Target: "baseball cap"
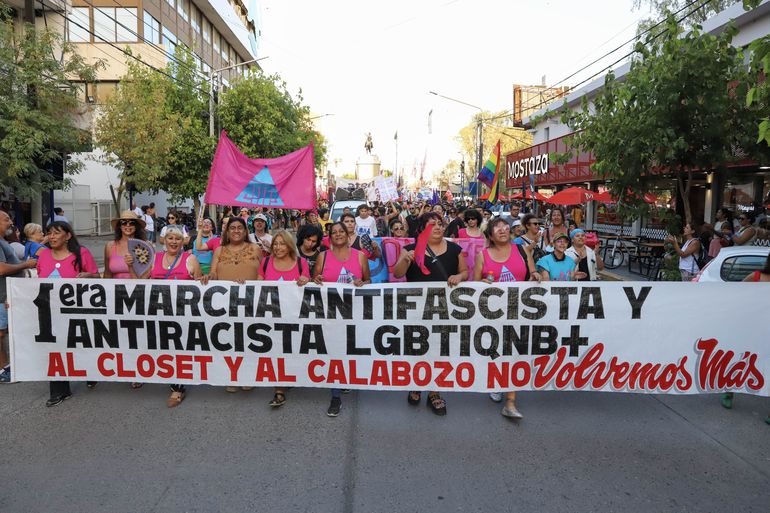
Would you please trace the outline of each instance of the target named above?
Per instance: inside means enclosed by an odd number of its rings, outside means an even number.
[[[261,213],[254,216],[254,220],[261,220],[265,222],[267,222],[267,217],[263,214]]]
[[[567,240],[568,243],[570,240],[569,236],[565,233],[561,232],[559,232],[553,236],[552,241],[553,242],[555,242],[560,239],[563,238]]]

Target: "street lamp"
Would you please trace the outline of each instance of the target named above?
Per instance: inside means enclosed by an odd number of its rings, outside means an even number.
[[[477,122],[477,129],[478,145],[477,164],[478,168],[477,173],[477,177],[480,172],[483,165],[483,118],[482,120],[483,109],[475,105],[453,98],[440,94],[434,91],[429,91],[430,94],[458,103],[471,107],[479,111]],[[478,198],[478,181],[476,178],[477,186],[477,190],[476,194]]]
[[[218,90],[218,81],[216,87],[214,84],[214,78],[218,73],[220,77],[222,71],[224,71],[261,61],[268,58],[268,56],[263,57],[246,61],[229,66],[214,70],[212,69],[209,74],[209,133],[212,138],[215,136],[214,119],[214,99],[215,89]]]

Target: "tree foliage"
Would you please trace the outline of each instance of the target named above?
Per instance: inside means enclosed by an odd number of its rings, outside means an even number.
[[[23,32],[15,32],[12,18],[4,6],[0,6],[0,185],[11,189],[18,197],[27,197],[52,188],[66,188],[70,183],[70,178],[65,176],[63,181],[56,181],[48,171],[49,166],[67,153],[79,150],[90,142],[90,134],[77,126],[81,107],[77,96],[77,88],[70,80],[92,81],[101,62],[89,65],[57,34],[48,30],[35,31],[31,25],[25,25]],[[79,171],[80,164],[73,162],[66,167],[69,174]]]
[[[144,65],[127,61],[128,71],[115,94],[108,99],[96,123],[95,129],[96,143],[104,152],[103,161],[118,168],[120,172],[120,181],[114,197],[116,211],[119,211],[123,195],[130,185],[141,191],[157,191],[161,189],[167,174],[169,157],[180,139],[183,116],[170,108],[166,100],[169,87],[164,81],[164,77]]]
[[[468,160],[465,166],[465,183],[467,184],[476,179],[480,166],[484,164],[499,139],[501,143],[501,158],[510,153],[524,149],[532,145],[532,135],[523,129],[510,127],[506,124],[511,114],[506,111],[494,112],[484,111],[473,117],[471,121],[460,130],[456,138],[463,154]],[[479,115],[483,121],[483,160],[479,165],[477,155],[478,141],[477,130]]]
[[[747,94],[747,106],[755,112],[758,123],[757,143],[770,146],[770,95],[770,51],[770,35],[754,41],[749,48],[751,54],[750,81],[752,85]],[[767,163],[767,159],[762,159],[763,163]]]
[[[634,0],[633,5],[634,9],[639,9],[643,6],[647,6],[652,14],[650,17],[640,20],[636,32],[640,34],[655,25],[670,13],[676,13],[676,17],[681,20],[681,25],[688,28],[699,25],[712,16],[735,4],[737,0],[698,0],[694,2],[690,0]],[[747,10],[755,7],[763,0],[742,0],[743,8]],[[659,26],[652,33],[658,34],[666,26]]]
[[[314,158],[316,167],[323,167],[326,161],[326,142],[323,136],[313,129],[309,116],[310,108],[304,105],[301,93],[295,98],[288,92],[286,85],[278,75],[266,76],[259,72],[254,72],[246,77],[237,81],[222,95],[219,113],[222,127],[237,146],[251,158],[273,158],[292,152],[312,142],[314,143]]]
[[[742,53],[730,44],[735,28],[728,28],[719,37],[701,33],[697,26],[686,35],[671,16],[666,25],[667,31],[661,36],[636,45],[636,55],[623,82],[616,80],[612,73],[607,75],[604,88],[594,100],[592,109],[585,100],[581,112],[565,114],[563,118],[577,131],[572,142],[573,149],[581,147],[592,152],[596,160],[592,168],[598,175],[610,181],[609,188],[613,194],[622,198],[622,212],[630,216],[639,215],[646,205],[642,198],[648,187],[648,176],[661,171],[674,173],[683,203],[686,221],[693,220],[689,200],[693,170],[714,170],[734,159],[736,147],[750,152],[750,144],[745,137],[752,120],[744,101],[747,85]]]

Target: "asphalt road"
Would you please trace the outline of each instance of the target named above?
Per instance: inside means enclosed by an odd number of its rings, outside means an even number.
[[[166,408],[167,387],[155,384],[131,391],[126,383],[102,383],[90,391],[81,383],[73,385],[74,397],[55,408],[46,408],[47,383],[24,383],[0,387],[0,428],[3,435],[3,464],[0,468],[0,512],[352,512],[545,511],[764,512],[770,511],[770,427],[761,420],[770,412],[769,399],[738,395],[733,411],[723,410],[716,396],[662,396],[568,392],[521,393],[518,403],[526,418],[517,422],[507,420],[484,394],[447,393],[449,415],[436,418],[424,404],[409,407],[404,393],[356,392],[344,396],[341,417],[327,418],[328,391],[316,389],[292,389],[285,407],[271,411],[267,405],[273,391],[265,388],[228,395],[222,388],[191,387],[184,403],[172,411]]]

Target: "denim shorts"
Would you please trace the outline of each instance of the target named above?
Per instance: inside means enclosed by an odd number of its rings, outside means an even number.
[[[4,303],[0,303],[0,331],[7,331],[8,329],[8,317],[6,308]]]

